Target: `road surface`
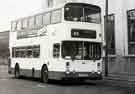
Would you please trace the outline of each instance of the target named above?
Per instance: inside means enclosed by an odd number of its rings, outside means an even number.
[[[131,87],[130,88],[122,87],[118,87],[109,85],[105,85],[100,82],[101,83],[95,82],[71,82],[71,80],[69,84],[69,82],[64,82],[64,83],[60,81],[53,81],[48,84],[44,84],[39,81],[39,79],[25,78],[20,79],[16,79],[12,76],[14,75],[9,75],[7,72],[7,66],[0,65],[0,94],[135,94],[135,88]]]

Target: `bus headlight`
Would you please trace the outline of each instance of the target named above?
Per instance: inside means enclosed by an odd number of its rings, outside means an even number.
[[[99,74],[101,74],[101,71],[96,72]]]
[[[68,70],[66,70],[66,74],[70,74],[70,71]]]

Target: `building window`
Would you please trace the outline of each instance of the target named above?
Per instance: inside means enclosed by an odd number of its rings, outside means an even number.
[[[110,55],[114,55],[115,53],[115,15],[114,14],[110,14],[109,16],[108,14],[108,21],[107,28],[106,37],[107,41],[108,53]]]
[[[135,9],[131,10],[128,10],[127,13],[127,18],[128,22],[127,20],[128,24],[128,54],[135,54]]]
[[[42,17],[42,15],[37,15],[36,18],[36,26],[37,28],[42,26],[42,20],[43,22]]]

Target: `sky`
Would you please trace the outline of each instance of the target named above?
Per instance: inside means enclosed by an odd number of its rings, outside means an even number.
[[[42,10],[42,0],[1,0],[0,3],[0,32],[7,30],[10,30],[11,25],[10,27],[10,25],[12,20],[14,20],[18,18],[23,17],[34,14],[35,13],[39,13],[37,12]]]

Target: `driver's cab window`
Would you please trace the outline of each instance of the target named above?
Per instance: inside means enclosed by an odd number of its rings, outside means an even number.
[[[53,57],[55,58],[59,58],[60,54],[60,44],[56,43],[58,44],[54,44],[53,47]]]

